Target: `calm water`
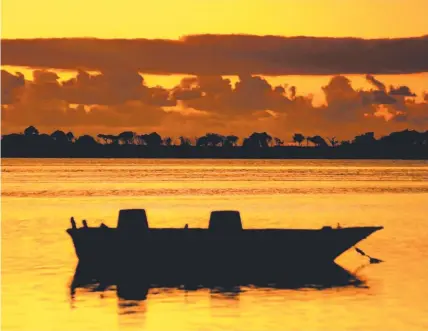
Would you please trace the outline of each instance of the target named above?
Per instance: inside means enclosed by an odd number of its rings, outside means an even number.
[[[428,330],[428,163],[417,161],[257,161],[232,160],[7,160],[2,160],[2,329],[7,330],[198,330],[230,329],[251,330]],[[210,211],[214,209],[240,209],[245,228],[270,227],[318,228],[324,225],[384,225],[384,229],[359,244],[368,254],[386,260],[384,264],[368,265],[367,260],[353,251],[347,252],[336,261],[364,281],[365,287],[346,287],[322,290],[307,289],[302,290],[243,288],[239,294],[215,293],[207,289],[188,292],[178,289],[152,289],[144,302],[128,302],[119,300],[113,288],[103,293],[79,290],[71,301],[68,287],[77,262],[70,238],[65,233],[72,215],[80,222],[85,217],[91,225],[98,225],[102,221],[111,226],[115,226],[119,208],[147,208],[150,226],[207,226]]]

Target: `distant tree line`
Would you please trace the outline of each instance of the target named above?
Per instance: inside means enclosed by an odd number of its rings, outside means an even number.
[[[21,133],[15,133],[2,136],[1,144],[2,157],[127,157],[228,158],[391,158],[428,159],[428,131],[422,132],[407,130],[392,133],[377,140],[373,132],[368,132],[357,136],[351,141],[338,141],[336,137],[306,136],[301,133],[294,133],[291,138],[292,142],[286,144],[280,138],[274,137],[265,132],[255,132],[241,140],[238,136],[232,135],[225,136],[217,133],[208,133],[202,136],[192,138],[181,136],[175,139],[171,137],[162,137],[156,132],[140,135],[131,131],[126,131],[116,135],[100,133],[94,137],[90,135],[75,136],[72,132],[66,132],[57,130],[50,134],[41,133],[34,126],[30,126]]]

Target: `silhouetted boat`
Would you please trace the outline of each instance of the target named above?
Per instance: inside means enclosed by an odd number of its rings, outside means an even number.
[[[77,228],[74,223],[67,231],[73,241],[80,268],[92,278],[108,282],[123,279],[127,283],[140,282],[145,278],[149,284],[164,283],[186,283],[205,284],[215,282],[237,282],[244,283],[251,278],[266,282],[279,275],[290,274],[330,264],[341,254],[383,226],[338,228],[326,227],[319,229],[243,229],[239,212],[235,211],[216,211],[211,213],[208,229],[194,228],[149,228],[145,211],[141,209],[120,210],[117,228],[109,228],[103,224],[99,227],[87,227]]]

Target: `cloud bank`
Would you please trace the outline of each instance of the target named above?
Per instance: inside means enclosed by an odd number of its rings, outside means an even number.
[[[50,132],[56,129],[71,130],[78,134],[111,133],[115,134],[128,130],[140,133],[156,131],[163,135],[195,137],[210,132],[243,136],[255,131],[267,131],[278,137],[287,139],[295,132],[301,132],[306,135],[320,134],[328,137],[335,136],[341,139],[348,139],[358,134],[370,131],[382,134],[405,129],[428,130],[428,93],[415,100],[415,93],[407,86],[399,84],[387,87],[372,75],[365,75],[373,87],[369,89],[354,89],[348,77],[341,75],[333,76],[327,85],[321,86],[326,102],[323,106],[314,106],[311,95],[300,95],[298,87],[285,84],[274,86],[264,78],[256,75],[241,74],[235,86],[230,80],[218,75],[204,75],[184,77],[177,86],[170,89],[146,86],[143,76],[129,69],[102,70],[101,74],[91,74],[80,69],[74,78],[60,82],[56,73],[46,70],[34,70],[32,80],[25,80],[22,74],[2,70],[2,133],[19,132],[29,125],[34,125],[44,132]]]
[[[2,57],[3,65],[25,66],[50,69],[78,69],[102,71],[123,68],[137,72],[155,74],[226,75],[321,75],[354,74],[390,74],[428,72],[428,36],[396,39],[323,38],[311,37],[288,37],[241,35],[195,35],[176,40],[120,39],[23,39],[2,41]]]

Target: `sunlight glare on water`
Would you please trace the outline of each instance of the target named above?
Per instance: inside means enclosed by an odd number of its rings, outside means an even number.
[[[216,330],[227,329],[258,330],[428,330],[428,163],[423,161],[229,160],[8,159],[2,159],[2,329],[7,330]],[[238,293],[217,293],[208,289],[186,292],[180,289],[151,289],[146,301],[135,302],[118,299],[114,289],[103,292],[78,290],[73,301],[68,287],[77,262],[71,240],[65,232],[71,215],[80,223],[83,218],[96,227],[103,221],[110,226],[116,226],[118,210],[127,208],[146,208],[151,227],[182,227],[187,223],[192,227],[207,227],[210,211],[218,209],[240,209],[244,228],[318,228],[339,223],[343,226],[380,225],[386,227],[358,245],[369,254],[387,261],[377,265],[367,265],[367,259],[350,250],[336,261],[365,282],[365,287],[347,287],[319,290],[310,289],[296,290],[245,287]]]

